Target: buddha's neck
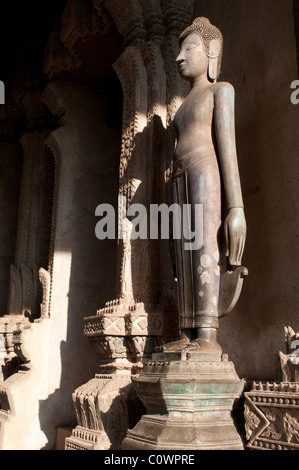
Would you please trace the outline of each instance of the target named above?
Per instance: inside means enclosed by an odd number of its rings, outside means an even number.
[[[200,75],[194,79],[191,85],[193,90],[194,87],[195,88],[204,88],[211,84],[210,83],[207,77],[207,74],[202,74],[204,75]]]

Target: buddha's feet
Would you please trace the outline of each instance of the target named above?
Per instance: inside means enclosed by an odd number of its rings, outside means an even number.
[[[190,352],[195,352],[198,354],[208,354],[217,355],[217,356],[222,354],[222,349],[217,341],[216,334],[216,329],[206,328],[198,328],[197,331],[197,339],[190,339],[192,334],[188,333],[183,333],[180,339],[176,341],[165,344],[156,348],[155,347],[155,352]]]
[[[213,328],[197,328],[197,338],[191,341],[189,345],[187,346],[186,350],[195,352],[200,354],[204,354],[221,355],[223,350],[217,341],[217,330]]]
[[[219,345],[217,341],[208,341],[202,338],[197,338],[189,343],[185,348],[184,350],[189,352],[195,352],[201,354],[210,354],[221,355],[222,353],[222,349],[220,345]]]
[[[185,335],[182,335],[181,339],[178,340],[173,342],[167,343],[161,346],[155,348],[155,352],[179,352],[183,350],[187,347],[190,342],[189,338]]]

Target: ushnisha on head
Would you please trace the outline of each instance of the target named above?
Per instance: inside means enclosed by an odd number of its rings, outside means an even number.
[[[221,72],[221,65],[223,50],[223,37],[221,32],[218,28],[211,24],[207,18],[201,17],[197,17],[190,26],[183,31],[179,38],[179,42],[181,49],[185,41],[191,34],[194,39],[196,33],[200,36],[207,59],[208,63],[208,77],[212,82],[216,82]],[[177,60],[179,63],[180,54]]]

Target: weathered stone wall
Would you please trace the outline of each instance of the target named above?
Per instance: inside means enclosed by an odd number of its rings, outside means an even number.
[[[236,90],[236,126],[239,162],[248,228],[248,236],[243,263],[250,270],[239,302],[233,313],[221,321],[219,338],[224,350],[234,362],[240,377],[270,379],[274,377],[275,352],[284,350],[283,337],[283,327],[288,324],[298,331],[299,322],[298,309],[298,164],[299,136],[298,131],[299,107],[291,104],[291,82],[297,79],[296,44],[294,29],[293,0],[278,2],[263,0],[258,2],[231,0],[220,2],[216,0],[195,0],[194,17],[206,16],[223,31],[224,39],[224,54],[221,80],[232,82]]]

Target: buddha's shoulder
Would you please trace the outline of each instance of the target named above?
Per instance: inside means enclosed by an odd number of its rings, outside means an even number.
[[[222,81],[224,82],[217,82],[213,84],[212,85],[211,87],[214,93],[215,94],[219,95],[228,94],[233,95],[235,92],[234,86],[231,83]]]

